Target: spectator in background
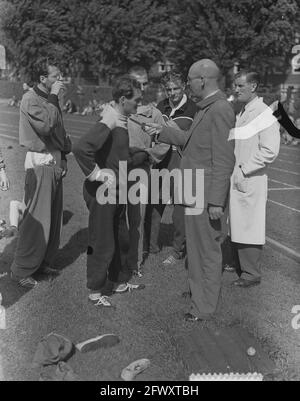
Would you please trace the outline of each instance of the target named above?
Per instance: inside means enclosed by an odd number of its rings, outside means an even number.
[[[70,99],[68,99],[65,104],[63,111],[67,113],[71,113],[71,114],[76,112],[76,106],[74,102]]]
[[[24,201],[20,202],[16,200],[12,200],[10,203],[9,218],[9,222],[10,226],[6,227],[6,223],[4,228],[1,232],[0,235],[0,239],[3,238],[7,238],[14,237],[16,236],[18,232],[18,228],[21,221],[22,220],[25,208],[26,207]]]
[[[90,100],[87,106],[86,106],[81,114],[81,115],[85,116],[86,115],[92,115],[93,113],[93,104],[91,100]]]
[[[1,149],[0,150],[0,189],[3,191],[7,191],[9,188],[9,181],[6,172],[6,168],[2,154]]]

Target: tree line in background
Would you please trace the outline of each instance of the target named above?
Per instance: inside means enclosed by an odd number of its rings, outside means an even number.
[[[0,41],[6,48],[9,62],[24,79],[29,77],[38,55],[54,55],[62,61],[68,74],[73,77],[91,76],[99,80],[109,82],[111,77],[126,72],[133,65],[139,64],[148,69],[157,61],[168,57],[185,74],[192,63],[201,58],[212,58],[222,67],[225,74],[238,62],[243,65],[252,66],[265,74],[276,68],[284,73],[289,65],[292,47],[295,43],[295,34],[300,25],[298,0],[50,0],[0,0]]]

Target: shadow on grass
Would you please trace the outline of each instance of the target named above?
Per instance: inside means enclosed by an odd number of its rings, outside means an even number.
[[[16,302],[25,294],[30,290],[19,287],[17,284],[10,279],[10,267],[12,263],[16,247],[17,239],[15,238],[10,242],[6,245],[3,251],[0,256],[0,292],[2,295],[3,300],[2,303],[4,307],[8,307],[12,305]]]
[[[60,270],[62,270],[75,262],[81,254],[85,253],[87,249],[88,243],[88,229],[81,229],[71,237],[68,243],[64,247],[59,250],[55,259],[54,267]]]
[[[161,223],[160,225],[160,229],[159,234],[158,243],[160,247],[171,247],[173,243],[174,235],[174,230],[175,232],[174,226],[173,224],[169,224]]]
[[[17,238],[13,238],[12,240],[2,240],[7,242],[0,256],[0,293],[2,294],[3,302],[2,301],[4,307],[9,307],[15,303],[30,290],[19,286],[15,282],[10,279],[10,268],[13,261],[17,244]],[[76,261],[79,256],[86,251],[87,245],[87,236],[88,234],[87,229],[82,229],[71,237],[68,243],[63,248],[58,251],[55,261],[55,267],[61,271],[62,270]],[[66,225],[71,220],[73,213],[68,211],[64,211],[63,218],[63,225]],[[35,278],[39,280],[47,279],[46,277],[38,276]]]

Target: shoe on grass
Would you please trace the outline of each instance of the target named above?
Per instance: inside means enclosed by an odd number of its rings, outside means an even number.
[[[11,273],[11,279],[17,283],[20,287],[31,289],[37,286],[38,282],[30,276],[25,278],[19,278],[13,275],[13,273]]]
[[[166,266],[171,266],[177,263],[179,259],[177,256],[176,258],[173,254],[171,255],[162,262],[163,265]]]
[[[104,307],[109,308],[114,308],[114,306],[111,302],[108,296],[101,295],[100,293],[90,293],[88,297],[89,301],[93,303],[96,306]]]
[[[223,267],[223,269],[225,272],[234,273],[236,272],[236,268],[232,265],[228,264],[225,264]]]
[[[148,359],[142,359],[135,361],[122,370],[121,374],[121,378],[125,381],[132,381],[137,375],[141,373],[150,366],[150,360]]]
[[[82,353],[83,353],[96,350],[100,348],[106,348],[114,346],[120,342],[120,340],[118,336],[114,334],[104,334],[77,344],[76,349]]]
[[[204,321],[204,319],[197,317],[194,315],[190,313],[186,313],[184,316],[184,321],[192,323],[196,322],[200,322]]]
[[[247,280],[240,278],[239,279],[233,282],[232,285],[232,286],[242,288],[248,288],[256,286],[260,284],[261,283],[261,279]]]
[[[144,284],[135,284],[127,283],[124,283],[117,285],[113,292],[117,294],[121,294],[126,292],[130,292],[134,290],[142,290],[146,287],[145,286]]]
[[[139,278],[143,277],[143,273],[142,273],[141,269],[136,269],[138,270],[133,270],[132,274],[134,275],[132,276]]]

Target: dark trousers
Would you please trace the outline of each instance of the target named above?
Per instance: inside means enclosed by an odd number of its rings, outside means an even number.
[[[214,221],[210,219],[207,210],[203,210],[203,213],[198,215],[185,215],[187,252],[188,264],[188,281],[192,299],[191,313],[200,318],[209,319],[216,310],[218,303],[221,288],[222,272],[222,256],[221,245],[224,240],[224,230],[225,219]]]
[[[147,208],[146,215],[146,236],[149,242],[149,251],[155,253],[160,250],[159,241],[159,237],[160,225],[161,221],[166,205],[164,204],[153,205],[149,204]],[[184,253],[185,245],[185,233],[184,210],[184,205],[175,205],[172,216],[173,224],[175,229],[174,233],[173,246],[174,253],[179,257]]]
[[[242,279],[251,281],[253,280],[257,280],[261,279],[261,261],[263,246],[261,245],[252,245],[236,243],[232,243],[234,260],[237,268],[240,271]]]
[[[121,225],[126,223],[123,216],[125,212],[125,205],[111,205],[113,204],[100,205],[95,198],[88,193],[84,186],[84,198],[89,210],[88,244],[87,259],[87,288],[93,291],[99,292],[103,295],[110,295],[113,287],[113,283],[122,283],[127,282],[130,278],[130,273],[122,262],[121,253],[124,240],[121,234]]]
[[[128,199],[127,209],[128,225],[129,243],[129,247],[126,261],[128,268],[132,271],[136,271],[140,270],[143,260],[144,235],[144,231],[146,208],[146,202],[141,199],[141,203],[135,204],[131,203]],[[147,201],[149,187],[144,185],[145,184],[140,183],[140,191],[144,191],[142,192],[146,194],[146,199]],[[131,187],[137,183],[133,182],[129,184],[128,189],[130,190]]]
[[[51,265],[55,257],[59,247],[62,222],[63,200],[62,169],[56,166],[41,166],[26,170],[25,183],[25,192],[24,199],[26,207],[22,221],[19,228],[19,233],[15,255],[11,268],[12,273],[17,277],[21,278],[25,278],[30,276],[38,270],[42,264]]]
[[[141,267],[143,260],[144,231],[145,215],[146,209],[146,205],[141,203],[135,205],[128,202],[127,209],[129,237],[129,248],[127,256],[126,261],[128,268],[132,271],[138,271]]]

